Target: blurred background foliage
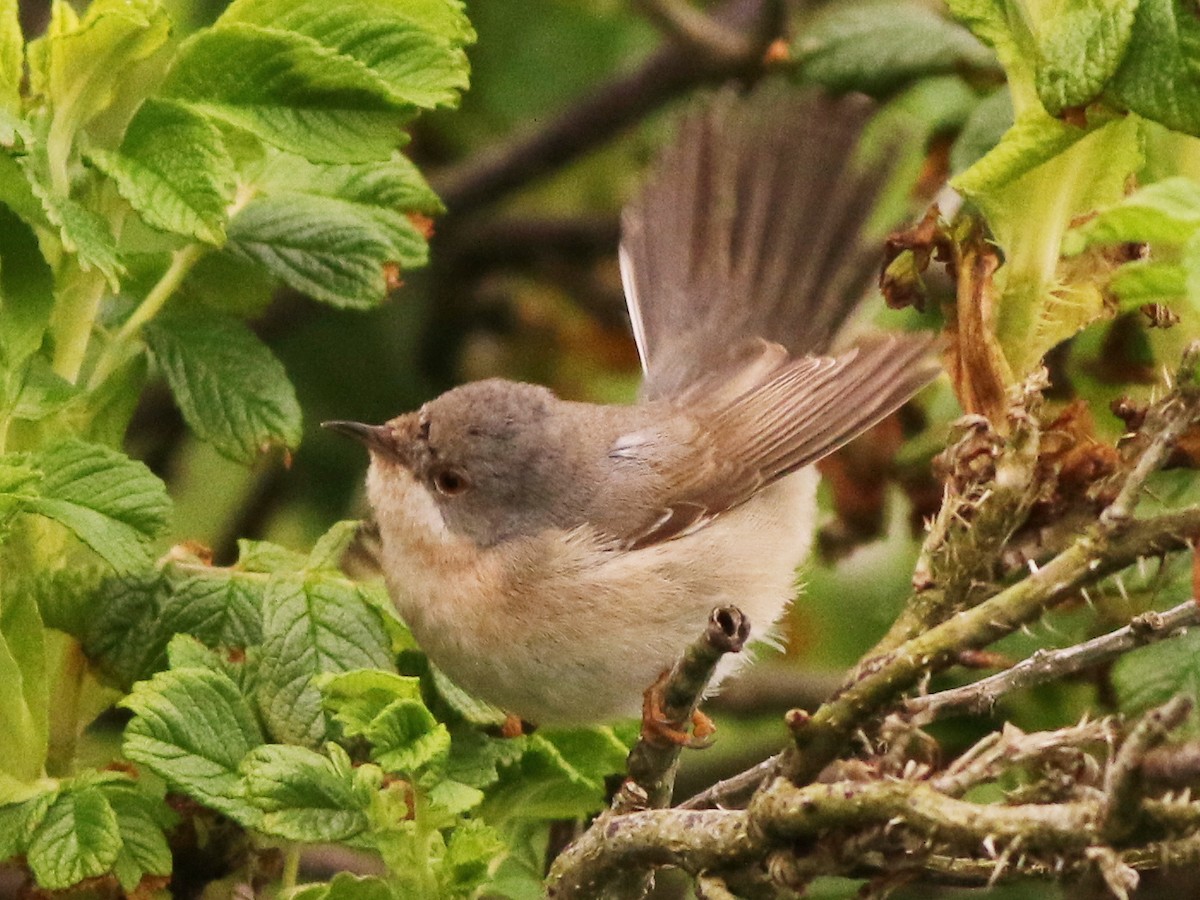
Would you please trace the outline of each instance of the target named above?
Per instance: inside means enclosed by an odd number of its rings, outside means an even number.
[[[175,501],[174,539],[211,546],[219,563],[233,560],[237,538],[265,539],[308,548],[335,520],[364,514],[362,449],[318,428],[326,418],[384,421],[463,381],[492,376],[543,382],[565,397],[614,402],[632,399],[640,374],[624,311],[615,256],[619,212],[669,131],[671,115],[707,80],[700,77],[650,114],[589,140],[585,151],[483,199],[464,190],[465,178],[483,161],[635,72],[665,41],[634,4],[620,0],[469,0],[466,7],[479,39],[470,50],[473,83],[460,108],[423,116],[408,151],[447,203],[449,213],[434,223],[430,267],[408,273],[386,303],[371,311],[331,311],[291,292],[261,298],[252,282],[231,284],[239,305],[262,304],[254,328],[284,362],[306,418],[303,442],[291,457],[268,456],[248,470],[222,457],[188,431],[162,384],[146,393],[130,431],[128,449],[167,481]],[[796,704],[812,706],[885,630],[908,591],[922,520],[941,498],[929,466],[959,410],[947,386],[939,383],[914,405],[829,461],[822,493],[825,522],[819,552],[801,576],[806,588],[786,623],[787,650],[758,666],[713,704],[721,733],[714,749],[687,755],[679,786],[680,796],[766,757],[781,743],[780,712]],[[868,87],[883,105],[878,133],[900,157],[889,207],[879,218],[880,230],[923,209],[949,173],[961,171],[993,145],[1012,120],[1002,74],[990,51],[962,29],[940,30],[936,4],[846,1],[790,9],[808,77],[835,86]],[[1197,333],[1196,311],[1183,306],[1184,327],[1163,332],[1136,312],[1095,324],[1051,357],[1057,397],[1086,396],[1099,411],[1131,384],[1155,379],[1155,360],[1177,358],[1182,336]],[[1091,597],[1099,614],[1069,607],[998,648],[1018,659],[1038,646],[1066,644],[1122,623],[1134,612],[1187,595],[1181,568],[1148,563],[1137,580],[1113,585]],[[1078,683],[1053,685],[1005,702],[995,713],[1028,729],[1058,726],[1084,715],[1108,712],[1146,682],[1135,656],[1112,672],[1093,673]],[[172,19],[184,30],[210,23],[226,5],[220,0],[171,0]],[[990,724],[957,719],[938,729],[949,751],[980,736]],[[918,313],[886,311],[878,296],[868,299],[868,317],[887,328],[911,327]],[[996,888],[994,897],[1054,897],[1056,889],[1040,885]],[[831,879],[812,889],[811,897],[852,896],[859,884]],[[27,36],[36,34],[45,10],[41,0],[22,4]],[[1107,413],[1095,422],[1096,433],[1114,438],[1124,426]],[[890,27],[892,57],[881,57],[873,33]],[[1190,475],[1162,488],[1180,495],[1197,492]],[[1173,146],[1160,158],[1200,160],[1200,154]],[[856,40],[863,48],[858,70],[846,48]],[[1195,143],[1162,130],[1157,141]]]

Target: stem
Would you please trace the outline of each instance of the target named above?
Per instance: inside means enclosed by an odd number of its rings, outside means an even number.
[[[79,727],[78,722],[80,700],[83,680],[87,667],[86,659],[78,641],[71,639],[62,656],[62,671],[52,695],[50,706],[52,713],[47,761],[47,773],[53,776],[63,776],[70,772],[74,762]]]
[[[84,361],[93,326],[103,298],[106,285],[103,274],[95,270],[85,273],[77,269],[77,263],[71,263],[77,273],[68,282],[68,286],[63,292],[60,307],[62,314],[55,326],[55,349],[53,367],[56,374],[73,383],[77,381]]]
[[[106,379],[118,366],[124,357],[126,348],[143,326],[158,314],[208,248],[202,244],[192,243],[175,252],[168,268],[139,305],[116,333],[101,357],[89,381],[88,389],[94,389]]]
[[[300,846],[291,842],[284,851],[283,870],[281,876],[281,893],[285,893],[296,886],[298,878],[300,862]]]

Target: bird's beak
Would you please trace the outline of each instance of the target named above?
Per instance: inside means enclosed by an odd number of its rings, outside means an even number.
[[[370,450],[395,454],[395,439],[390,428],[385,425],[376,426],[352,421],[335,420],[320,423],[322,427],[358,440]]]

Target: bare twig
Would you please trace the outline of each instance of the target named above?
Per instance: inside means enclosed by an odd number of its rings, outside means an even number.
[[[1187,627],[1200,624],[1200,606],[1192,599],[1163,612],[1148,612],[1135,617],[1127,626],[1080,644],[1057,650],[1039,650],[1030,657],[1002,672],[961,687],[911,699],[905,705],[905,710],[917,724],[925,724],[950,712],[988,714],[1000,698],[1012,692],[1059,679],[1110,661],[1135,648],[1174,636]]]
[[[1162,743],[1170,732],[1179,726],[1191,710],[1192,704],[1186,697],[1177,696],[1144,716],[1131,731],[1111,761],[1105,776],[1105,800],[1102,810],[1102,827],[1104,835],[1110,843],[1123,839],[1133,832],[1140,818],[1142,793],[1141,764],[1147,752]]]

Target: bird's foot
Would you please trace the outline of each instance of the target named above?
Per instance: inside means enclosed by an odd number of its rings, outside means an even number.
[[[669,673],[665,672],[644,692],[641,734],[643,739],[659,747],[673,745],[694,749],[702,749],[712,745],[716,727],[710,718],[698,709],[691,715],[691,733],[669,720],[663,710],[663,693]]]

